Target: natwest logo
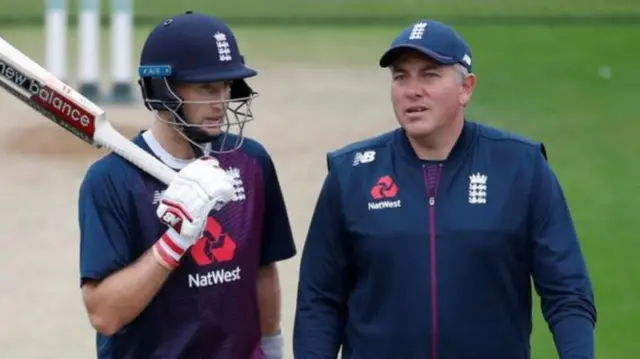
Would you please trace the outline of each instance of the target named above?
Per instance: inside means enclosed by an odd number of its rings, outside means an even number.
[[[233,282],[237,281],[241,279],[241,269],[238,265],[234,270],[219,269],[215,270],[209,272],[205,274],[189,274],[188,279],[190,288],[194,287],[206,287],[221,284]]]
[[[387,198],[392,198],[396,196],[398,192],[398,188],[391,177],[387,175],[380,178],[371,190],[371,195],[374,199],[379,200]]]
[[[232,261],[235,257],[236,245],[231,236],[226,233],[221,225],[214,217],[210,216],[207,221],[203,235],[190,250],[190,255],[199,266],[205,266],[216,263],[220,263]],[[241,268],[238,266],[233,270],[218,268],[205,273],[188,274],[188,279],[189,287],[205,287],[234,282],[241,280]]]
[[[214,218],[209,216],[203,235],[191,249],[191,256],[199,266],[204,266],[214,263],[227,262],[234,259],[236,248],[236,244],[229,234],[225,233],[220,223]]]
[[[373,202],[369,202],[368,205],[368,209],[371,210],[375,210],[389,208],[397,208],[401,207],[401,203],[400,199],[395,201],[382,201],[377,203]]]
[[[389,208],[396,208],[401,207],[401,200],[388,200],[397,197],[399,189],[390,175],[385,175],[387,176],[380,177],[377,182],[372,188],[370,192],[371,196],[375,201],[368,203],[368,210],[375,210]]]

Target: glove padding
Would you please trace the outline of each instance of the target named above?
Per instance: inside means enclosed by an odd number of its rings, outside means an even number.
[[[209,213],[213,210],[219,210],[235,197],[233,178],[220,168],[217,160],[210,157],[202,157],[184,167],[176,176],[162,195],[156,213],[161,222],[165,223],[169,228],[153,247],[161,264],[171,269],[175,269],[185,251],[202,237]]]

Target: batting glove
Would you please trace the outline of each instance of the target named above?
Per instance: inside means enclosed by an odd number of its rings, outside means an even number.
[[[188,248],[194,244],[202,237],[209,213],[213,210],[219,210],[234,197],[233,178],[220,168],[217,160],[210,157],[204,157],[196,160],[183,168],[176,176],[164,192],[156,211],[158,218],[169,227],[165,234],[153,245],[153,250],[160,263],[167,268],[173,270],[178,266],[181,258]]]

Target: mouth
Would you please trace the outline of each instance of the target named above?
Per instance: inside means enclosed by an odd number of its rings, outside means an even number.
[[[211,128],[216,128],[220,127],[223,121],[223,117],[208,117],[206,118],[205,118],[202,124],[204,127]]]
[[[410,115],[414,115],[423,113],[427,111],[429,109],[425,106],[415,105],[417,106],[412,106],[408,108],[407,108],[405,112]]]

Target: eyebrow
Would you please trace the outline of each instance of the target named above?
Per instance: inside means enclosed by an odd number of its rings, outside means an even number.
[[[442,65],[434,63],[431,63],[427,65],[420,68],[420,71],[424,71],[437,70],[442,68]],[[391,72],[408,72],[405,68],[401,67],[393,66],[391,66]]]

